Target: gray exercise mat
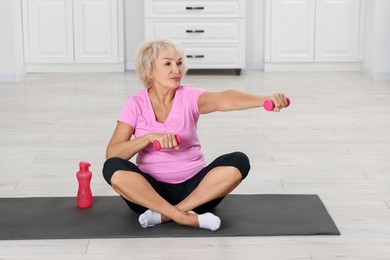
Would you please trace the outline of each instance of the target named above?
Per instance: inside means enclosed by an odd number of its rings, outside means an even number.
[[[93,238],[119,238],[142,237],[176,237],[229,236],[270,236],[293,235],[340,235],[338,230],[320,199],[317,195],[228,195],[213,212],[221,218],[222,224],[219,230],[215,232],[202,229],[180,226],[172,222],[145,229],[138,224],[138,215],[132,212],[120,197],[95,197],[93,206],[88,209],[77,209],[75,197],[20,198],[0,198],[0,240],[36,239],[70,239]]]

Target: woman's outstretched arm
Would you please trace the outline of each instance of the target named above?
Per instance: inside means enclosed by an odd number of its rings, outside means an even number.
[[[199,98],[198,103],[198,109],[201,114],[205,114],[218,111],[226,111],[241,110],[262,107],[265,100],[271,100],[275,103],[275,108],[273,111],[277,112],[288,105],[288,103],[285,94],[278,93],[268,96],[255,95],[247,93],[234,90],[228,90],[220,92],[206,92],[202,94]]]

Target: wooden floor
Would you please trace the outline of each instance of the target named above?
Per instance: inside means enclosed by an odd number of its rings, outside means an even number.
[[[252,164],[250,175],[234,193],[242,194],[261,193],[300,194],[319,194],[342,234],[337,236],[189,238],[123,239],[39,240],[29,241],[0,241],[0,259],[229,259],[306,259],[317,260],[340,259],[390,259],[390,82],[374,82],[357,72],[317,73],[268,73],[245,70],[241,76],[236,76],[232,73],[190,73],[183,82],[214,91],[230,88],[252,93],[265,94],[284,91],[291,99],[291,106],[280,113],[267,112],[261,109],[206,115],[201,118],[199,125],[199,134],[207,161],[223,153],[240,150],[248,154]],[[134,93],[141,88],[133,72],[113,74],[30,74],[19,84],[0,83],[0,197],[69,196],[75,196],[77,189],[76,173],[79,162],[85,160],[91,162],[94,175],[92,185],[94,195],[116,195],[102,178],[101,169],[104,161],[105,147],[113,131],[119,111],[129,95]]]

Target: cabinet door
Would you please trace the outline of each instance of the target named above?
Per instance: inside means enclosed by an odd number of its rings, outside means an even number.
[[[73,45],[72,0],[26,0],[23,5],[28,10],[24,10],[27,15],[24,16],[27,21],[28,28],[24,28],[27,32],[26,46],[25,46],[28,59],[26,62],[31,63],[73,63]]]
[[[74,27],[75,49],[75,63],[114,63],[118,62],[118,27],[117,0],[74,0]]]
[[[311,0],[272,0],[271,21],[271,61],[278,62],[312,62],[314,59],[314,33],[315,5],[315,1]]]
[[[316,35],[316,46],[315,61],[332,62],[347,62],[358,61],[359,26],[360,0],[317,0]]]

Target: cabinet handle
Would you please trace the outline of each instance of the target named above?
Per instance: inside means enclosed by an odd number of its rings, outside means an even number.
[[[206,56],[204,55],[186,55],[187,58],[203,58]]]
[[[190,7],[188,6],[187,5],[186,10],[203,10],[206,9],[202,6],[194,6]]]
[[[203,33],[206,31],[202,30],[186,30],[186,33]]]

